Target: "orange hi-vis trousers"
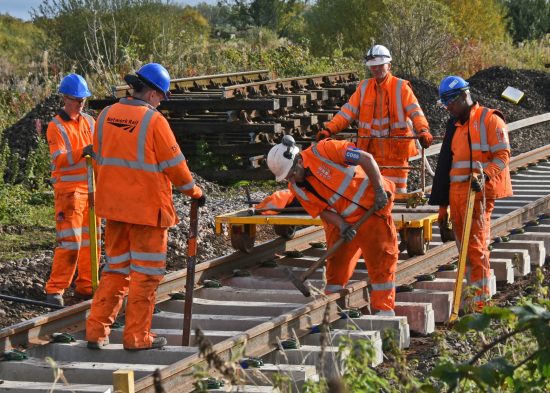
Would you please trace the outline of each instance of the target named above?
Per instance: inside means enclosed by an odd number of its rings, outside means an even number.
[[[386,178],[394,182],[396,186],[395,192],[399,194],[407,193],[407,186],[408,174],[409,170],[405,169],[395,169],[381,168],[380,170],[382,175]],[[379,166],[393,166],[406,167],[410,165],[407,158],[401,160],[399,159],[392,159],[384,158],[376,161]]]
[[[475,200],[470,238],[467,253],[467,284],[478,288],[473,301],[477,309],[482,308],[485,302],[490,296],[489,284],[490,272],[490,252],[488,248],[490,237],[490,226],[491,214],[494,208],[494,199],[488,199],[483,210],[483,200]],[[466,211],[467,195],[458,193],[450,193],[450,213],[457,246],[460,247]]]
[[[356,236],[349,242],[345,242],[327,261],[327,282],[326,293],[335,292],[344,288],[353,274],[359,258],[362,254],[366,264],[372,289],[370,293],[372,310],[393,310],[395,306],[395,275],[398,257],[397,235],[392,217],[381,217],[373,214],[358,230]],[[340,238],[340,231],[336,226],[323,222],[328,249]]]
[[[147,348],[151,347],[154,335],[151,331],[152,316],[156,298],[156,290],[165,273],[167,242],[167,228],[155,227],[107,220],[105,232],[105,242],[107,261],[102,273],[99,285],[93,299],[91,310],[86,326],[86,340],[96,342],[102,342],[109,336],[110,327],[115,320],[122,306],[124,296],[128,295],[127,303],[125,311],[125,324],[123,338],[123,346],[128,349]]]
[[[92,295],[89,230],[88,193],[76,191],[55,191],[55,196],[56,234],[57,246],[55,250],[51,272],[50,276],[45,288],[47,294],[63,294],[70,284],[78,267],[78,273],[75,282],[75,291],[85,295]]]

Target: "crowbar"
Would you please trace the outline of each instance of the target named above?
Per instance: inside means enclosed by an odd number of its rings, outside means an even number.
[[[0,294],[0,299],[25,304],[35,305],[55,309],[62,309],[65,307],[60,305],[46,302],[39,301],[18,297],[8,295]]]
[[[345,241],[344,237],[340,237],[329,249],[322,254],[318,261],[312,264],[309,269],[298,277],[296,277],[288,267],[284,269],[289,279],[302,294],[306,297],[310,297],[311,295],[310,289],[304,284],[305,280],[321,266],[322,266],[329,257],[336,252]],[[352,225],[352,229],[357,230],[375,211],[373,206],[355,223]],[[388,192],[388,201],[391,195]]]
[[[188,241],[188,247],[187,270],[186,278],[184,312],[182,338],[182,346],[190,346],[190,337],[193,297],[193,291],[195,282],[195,271],[197,248],[198,218],[198,208],[199,210],[198,200],[193,199],[191,203],[190,214],[190,223]]]
[[[476,192],[472,188],[472,183],[470,180],[470,183],[466,208],[466,212],[465,223],[463,229],[459,253],[458,268],[453,297],[453,303],[452,312],[449,320],[449,324],[453,323],[457,320],[462,296],[463,283],[466,267],[467,254],[473,218],[473,214],[475,201],[475,196]]]
[[[90,252],[92,287],[92,294],[96,291],[98,284],[99,267],[98,260],[97,237],[97,221],[95,211],[95,186],[94,171],[92,161],[92,156],[86,155],[87,176],[88,190],[89,221],[89,230]]]

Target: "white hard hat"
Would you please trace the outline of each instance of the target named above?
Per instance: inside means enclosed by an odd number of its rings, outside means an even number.
[[[385,64],[391,62],[392,58],[389,50],[385,46],[381,45],[375,45],[370,48],[365,56],[365,61],[367,66],[373,66]]]
[[[299,148],[295,144],[294,139],[289,135],[285,135],[283,138],[282,143],[275,145],[269,152],[267,158],[267,164],[272,173],[276,176],[276,180],[281,182],[284,181],[293,165],[294,159],[299,152]]]

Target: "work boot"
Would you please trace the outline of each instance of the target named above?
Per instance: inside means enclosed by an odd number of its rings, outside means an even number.
[[[379,316],[391,316],[391,317],[395,316],[395,314],[394,310],[379,310],[381,311],[377,311],[374,315]]]
[[[97,350],[101,350],[103,346],[105,346],[109,344],[109,339],[107,336],[107,338],[103,340],[103,342],[99,343],[101,342],[88,341],[87,344],[87,348],[90,349]]]
[[[151,347],[135,348],[124,348],[125,350],[134,351],[144,350],[153,349],[160,349],[167,345],[167,340],[164,336],[154,337]]]
[[[64,300],[61,294],[46,294],[46,302],[52,304],[58,305],[60,306],[64,306]]]

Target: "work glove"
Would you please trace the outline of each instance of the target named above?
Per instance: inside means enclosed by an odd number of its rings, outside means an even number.
[[[351,225],[344,221],[339,227],[340,231],[340,236],[347,242],[349,242],[356,236],[357,232]]]
[[[387,205],[388,201],[388,196],[386,192],[383,187],[379,187],[375,189],[375,191],[374,210],[377,211],[383,208]]]
[[[425,149],[426,149],[431,146],[431,145],[433,141],[433,137],[429,131],[427,130],[422,130],[418,135],[420,145]]]
[[[447,206],[441,206],[439,207],[438,218],[438,222],[441,223],[446,223],[448,220],[448,213]]]
[[[473,176],[471,180],[471,188],[476,192],[481,192],[482,190],[482,186],[481,182],[477,176]]]
[[[331,136],[331,132],[325,129],[320,131],[319,131],[316,136],[316,141],[320,141],[326,138],[330,138]]]
[[[202,193],[201,197],[194,199],[198,201],[198,206],[201,207],[205,206],[206,202],[206,197],[203,191],[203,195]]]
[[[93,150],[93,146],[91,143],[83,148],[82,157],[89,156],[93,158],[94,160],[96,157],[96,156]]]

